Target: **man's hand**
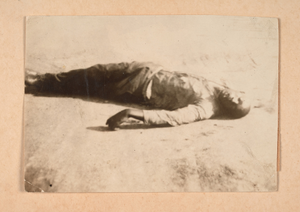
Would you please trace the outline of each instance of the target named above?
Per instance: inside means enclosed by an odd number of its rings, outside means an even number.
[[[129,115],[129,110],[127,109],[125,109],[114,115],[107,120],[106,125],[108,125],[111,130],[115,130],[115,128],[117,128],[123,123],[127,121],[128,121]]]
[[[133,118],[143,121],[144,121],[144,117],[143,112],[142,110],[134,109],[125,109],[114,115],[107,120],[106,125],[108,125],[111,130],[114,130],[119,127],[122,123],[127,122],[130,117]]]

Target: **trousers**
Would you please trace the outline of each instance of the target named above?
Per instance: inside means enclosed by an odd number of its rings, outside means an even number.
[[[158,71],[159,68],[150,63],[141,63],[133,62],[131,63],[122,63],[102,64],[98,64],[88,68],[72,70],[68,72],[64,72],[57,74],[51,74],[49,73],[45,74],[41,80],[42,82],[40,86],[40,92],[66,95],[71,96],[86,96],[99,97],[105,99],[113,99],[134,102],[143,102],[145,99],[146,88],[153,75]]]

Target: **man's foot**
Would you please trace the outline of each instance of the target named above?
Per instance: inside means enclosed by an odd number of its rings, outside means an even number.
[[[39,74],[36,72],[30,70],[26,70],[25,73],[25,93],[37,93],[39,90],[41,86],[41,84],[43,80],[43,75]]]
[[[25,85],[27,86],[31,86],[35,85],[40,78],[40,75],[36,72],[28,70],[26,70],[25,75]]]

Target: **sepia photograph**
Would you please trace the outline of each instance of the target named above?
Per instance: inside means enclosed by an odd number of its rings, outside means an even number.
[[[24,172],[24,189],[28,192],[273,192],[278,190],[277,171],[279,112],[278,102],[279,94],[279,31],[277,18],[194,15],[163,16],[26,16],[24,100],[24,152],[23,156]]]

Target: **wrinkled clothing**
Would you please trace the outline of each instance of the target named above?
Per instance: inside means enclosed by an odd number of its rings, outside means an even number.
[[[190,123],[196,121],[207,119],[218,113],[219,108],[217,99],[215,93],[215,89],[211,87],[205,78],[192,76],[185,73],[171,72],[162,70],[155,74],[152,79],[151,92],[151,96],[148,102],[155,107],[164,110],[144,110],[144,117],[145,123],[152,124],[169,124],[173,126]]]
[[[67,72],[62,72],[58,74],[50,74],[48,73],[42,76],[39,92],[44,93],[49,93],[69,95],[75,96],[78,95],[90,97],[90,96],[103,98],[106,99],[114,99],[118,100],[124,97],[128,98],[131,97],[130,100],[137,102],[138,101],[143,101],[147,86],[155,73],[162,69],[162,67],[149,62],[150,63],[141,63],[133,62],[131,63],[124,63],[98,64],[85,69],[78,69]]]

